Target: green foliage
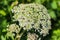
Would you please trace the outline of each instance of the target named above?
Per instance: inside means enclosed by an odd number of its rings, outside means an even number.
[[[1,36],[1,40],[5,40],[7,39],[3,36]]]
[[[56,15],[54,11],[52,10],[48,10],[51,17],[51,18],[55,20],[56,19]]]
[[[56,29],[58,30],[54,30],[52,35],[52,39],[50,40],[60,40],[60,29]]]
[[[12,15],[11,10],[16,4],[17,6],[17,3],[37,3],[42,4],[47,8],[52,20],[51,19],[52,23],[52,30],[50,35],[48,37],[50,38],[48,40],[51,38],[51,40],[60,40],[60,36],[59,38],[60,34],[60,31],[59,33],[60,29],[60,0],[0,0],[0,40],[6,40],[6,37],[7,37],[8,37],[9,33],[5,38],[5,36],[7,31],[7,29],[6,29],[8,24],[11,24],[12,20],[11,22],[11,15],[12,17],[11,13]],[[56,29],[57,29],[57,30],[56,31]],[[52,33],[53,33],[53,34],[52,35]],[[7,39],[8,40],[10,39]],[[44,40],[45,40],[45,39],[44,38]]]
[[[5,16],[6,14],[7,13],[3,10],[0,10],[0,15],[1,15]]]
[[[53,1],[51,4],[52,9],[57,9],[57,1]]]
[[[47,0],[35,0],[36,3],[43,3]]]

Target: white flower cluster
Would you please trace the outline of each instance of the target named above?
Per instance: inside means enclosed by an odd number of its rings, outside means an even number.
[[[14,32],[19,33],[20,29],[18,25],[14,24],[10,24],[12,25],[9,25],[7,30],[12,33]]]
[[[37,40],[38,39],[38,35],[37,35],[34,33],[28,33],[27,38],[27,40]]]
[[[14,13],[14,17],[13,15],[14,20],[19,22],[19,26],[23,28],[23,29],[28,31],[29,30],[33,28],[36,30],[38,30],[38,31],[41,35],[46,36],[48,34],[49,30],[50,28],[51,30],[51,26],[50,17],[48,13],[46,8],[42,5],[40,4],[36,4],[32,3],[30,4],[20,4],[17,6],[16,6],[12,9],[12,13]]]

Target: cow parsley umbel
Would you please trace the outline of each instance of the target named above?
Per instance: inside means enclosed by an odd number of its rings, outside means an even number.
[[[41,34],[39,35],[46,36],[48,34],[49,30],[50,28],[51,30],[51,26],[50,17],[48,13],[46,8],[42,5],[40,4],[36,4],[33,3],[29,4],[20,4],[17,6],[13,7],[12,12],[13,14],[14,12],[14,17],[13,15],[14,20],[19,22],[19,26],[22,28],[24,29],[22,30],[27,30],[28,31],[32,29],[33,28],[34,28],[36,32],[36,30]]]

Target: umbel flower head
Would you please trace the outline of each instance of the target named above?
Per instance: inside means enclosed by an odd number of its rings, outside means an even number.
[[[48,13],[46,8],[42,5],[40,4],[36,4],[32,3],[30,4],[20,4],[17,6],[13,7],[12,12],[13,14],[14,12],[14,17],[13,15],[14,20],[19,22],[19,26],[23,28],[23,29],[28,31],[32,29],[33,28],[34,28],[36,32],[37,29],[40,34],[41,35],[46,36],[48,34],[49,30],[50,28],[51,30],[51,26],[50,17]]]

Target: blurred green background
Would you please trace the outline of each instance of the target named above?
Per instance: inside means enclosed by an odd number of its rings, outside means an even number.
[[[0,0],[0,40],[5,40],[6,39],[5,36],[6,32],[7,28],[6,30],[8,24],[12,23],[11,19],[12,21],[12,15],[11,10],[15,5],[23,3],[25,4],[26,3],[38,3],[43,5],[47,8],[48,12],[49,13],[51,17],[51,21],[52,25],[51,26],[52,28],[49,33],[50,33],[50,34],[46,36],[43,40],[60,40],[60,0]]]

